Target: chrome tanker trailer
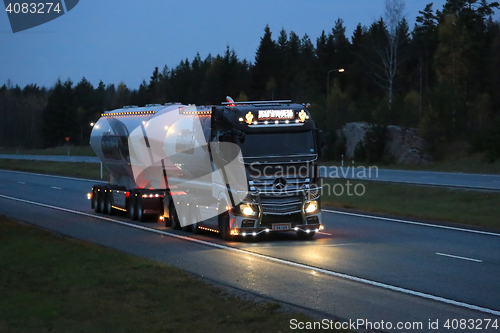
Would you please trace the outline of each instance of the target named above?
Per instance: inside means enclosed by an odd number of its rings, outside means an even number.
[[[318,170],[318,160],[320,148],[319,132],[311,119],[307,106],[286,101],[236,102],[230,100],[220,106],[197,106],[174,103],[162,105],[130,106],[104,113],[94,126],[90,140],[91,146],[109,172],[110,178],[107,185],[96,184],[89,195],[92,208],[99,213],[109,214],[126,213],[129,218],[140,220],[164,220],[168,227],[188,229],[195,233],[202,229],[217,232],[226,240],[238,236],[255,236],[262,233],[272,232],[295,231],[301,239],[311,237],[321,229],[321,201]]]

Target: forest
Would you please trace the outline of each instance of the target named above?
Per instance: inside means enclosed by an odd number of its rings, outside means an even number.
[[[102,112],[130,105],[142,106],[154,103],[177,102],[202,105],[218,105],[231,95],[237,101],[290,99],[295,102],[311,104],[310,109],[318,126],[327,134],[330,141],[336,140],[333,133],[347,123],[361,121],[381,125],[393,125],[418,128],[421,136],[427,140],[431,154],[436,147],[459,141],[468,142],[471,151],[487,152],[490,159],[500,158],[500,23],[492,19],[495,10],[500,8],[498,3],[484,0],[448,0],[442,8],[436,9],[431,2],[421,10],[412,29],[403,15],[405,4],[403,0],[386,0],[385,13],[381,18],[367,26],[360,23],[351,34],[347,33],[342,18],[336,20],[331,31],[325,31],[314,41],[307,35],[299,36],[292,31],[273,32],[266,25],[253,61],[239,59],[235,50],[229,47],[220,54],[202,59],[199,54],[184,60],[174,67],[154,68],[148,80],[144,80],[138,89],[130,89],[123,83],[105,85],[102,81],[95,87],[83,77],[79,82],[57,80],[51,88],[30,84],[22,88],[7,81],[0,89],[0,138],[2,147],[42,148],[63,145],[67,136],[71,145],[84,145],[88,143],[91,128],[89,124],[96,121]]]

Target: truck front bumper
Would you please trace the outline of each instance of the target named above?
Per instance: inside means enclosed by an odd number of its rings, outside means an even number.
[[[231,235],[236,236],[255,236],[259,235],[263,233],[280,232],[296,231],[301,231],[306,233],[317,232],[324,230],[324,226],[320,224],[315,225],[298,225],[289,229],[283,230],[274,230],[270,228],[251,228],[231,229]]]
[[[258,218],[252,218],[235,215],[231,216],[231,223],[230,227],[231,231],[231,235],[252,236],[256,236],[263,233],[277,232],[300,231],[307,233],[318,232],[324,229],[324,226],[320,223],[321,219],[321,212],[318,213],[309,215],[308,214],[304,220],[296,221],[282,221],[274,223],[267,223],[264,225],[260,224]]]

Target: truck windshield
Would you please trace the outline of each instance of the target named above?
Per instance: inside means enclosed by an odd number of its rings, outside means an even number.
[[[313,136],[312,131],[307,131],[305,132],[283,133],[275,133],[249,134],[245,135],[242,143],[240,140],[240,146],[244,157],[282,156],[293,155],[307,155],[315,153]]]

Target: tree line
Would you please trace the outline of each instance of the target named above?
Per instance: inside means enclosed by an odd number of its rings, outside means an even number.
[[[59,79],[51,89],[30,85],[22,88],[8,84],[0,88],[0,137],[3,146],[46,147],[63,144],[66,137],[70,137],[70,143],[79,145],[87,143],[90,132],[89,123],[98,119],[101,112],[129,105],[143,105],[153,103],[178,102],[203,105],[220,104],[228,94],[238,101],[290,99],[294,101],[311,103],[310,109],[317,122],[326,132],[333,133],[348,122],[361,121],[385,125],[389,124],[418,128],[433,148],[440,144],[457,140],[467,140],[474,149],[500,155],[500,72],[500,24],[492,19],[493,11],[499,8],[499,3],[482,0],[448,0],[440,10],[430,4],[420,11],[412,30],[404,17],[404,0],[386,0],[384,16],[367,26],[359,24],[349,37],[342,19],[337,19],[331,31],[324,32],[313,42],[307,34],[301,37],[294,32],[283,29],[275,34],[266,26],[253,62],[239,59],[234,49],[228,48],[221,54],[202,59],[198,53],[192,60],[186,59],[173,68],[154,69],[148,81],[144,80],[138,89],[129,89],[124,83],[106,85],[101,81],[96,88],[84,78],[75,85],[69,78],[64,82]]]

